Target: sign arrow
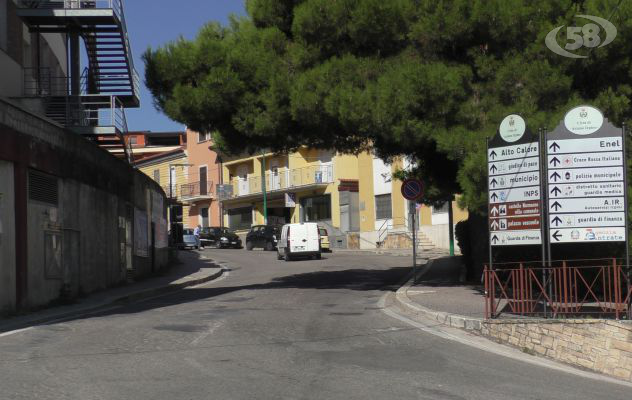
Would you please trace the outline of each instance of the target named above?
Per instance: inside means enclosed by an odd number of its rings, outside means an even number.
[[[555,210],[556,211],[557,211],[562,208],[561,204],[556,201],[551,205],[551,208]]]
[[[561,192],[561,190],[556,186],[551,190],[551,194],[556,195],[554,196],[558,196]]]
[[[555,226],[560,226],[558,225],[562,223],[562,220],[557,216],[555,216],[555,217],[552,221],[553,224],[555,224]]]
[[[491,228],[494,229],[498,229],[499,225],[497,221],[495,220],[494,220],[491,225]]]
[[[498,238],[496,235],[494,235],[491,240],[492,240],[492,241],[495,245],[499,239]]]
[[[556,241],[560,241],[560,237],[562,236],[559,231],[558,229],[552,236]]]
[[[493,216],[497,216],[499,212],[498,213],[498,208],[495,206],[494,206],[491,211],[491,213]]]
[[[553,157],[550,161],[550,164],[553,164],[553,166],[556,166],[561,163],[559,159],[557,157]]]
[[[497,167],[493,164],[492,165],[490,168],[490,172],[492,172],[492,173],[497,171]]]
[[[491,199],[494,201],[496,201],[498,198],[497,194],[494,191],[491,196]]]
[[[494,187],[498,184],[498,183],[494,177],[490,183],[491,186]]]
[[[493,149],[492,152],[490,154],[490,159],[494,160],[497,155],[497,154]]]
[[[555,142],[554,142],[549,146],[549,150],[552,150],[554,152],[558,151],[560,148],[560,146]]]
[[[551,179],[555,182],[557,182],[558,179],[561,179],[561,176],[556,172],[555,172],[550,176],[550,180]]]

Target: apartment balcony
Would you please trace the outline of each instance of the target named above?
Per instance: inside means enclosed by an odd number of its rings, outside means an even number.
[[[140,103],[140,80],[134,66],[126,24],[122,0],[19,0],[17,13],[32,32],[47,33],[63,33],[78,32],[83,39],[87,53],[89,67],[88,94],[116,95],[126,107],[138,107]]]
[[[180,195],[183,202],[188,203],[194,203],[198,201],[207,200],[211,200],[213,197],[213,181],[198,181],[180,185],[181,190]]]
[[[294,190],[316,188],[323,188],[334,182],[333,166],[329,165],[319,165],[268,173],[265,176],[265,186],[266,192],[271,194],[278,193],[290,192]],[[256,198],[261,197],[263,192],[262,177],[258,176],[245,179],[238,178],[229,185],[232,186],[232,193],[224,191],[223,200]]]

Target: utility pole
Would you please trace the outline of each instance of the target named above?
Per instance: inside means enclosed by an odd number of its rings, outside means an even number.
[[[261,177],[262,181],[263,205],[264,224],[267,225],[268,220],[267,205],[267,196],[266,189],[265,174],[266,170],[265,157],[265,153],[266,152],[262,151],[262,173]]]

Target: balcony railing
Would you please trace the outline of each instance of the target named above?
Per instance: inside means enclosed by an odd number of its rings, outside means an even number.
[[[71,94],[71,78],[67,76],[55,76],[51,74],[50,68],[23,68],[23,96],[67,96]],[[80,90],[79,94],[83,95],[87,93],[88,69],[85,67],[80,78]]]
[[[266,173],[265,180],[266,192],[282,191],[306,186],[333,183],[333,166],[329,165],[319,165],[287,170],[283,170],[276,172]],[[233,187],[233,198],[262,193],[263,189],[261,176],[244,179],[238,178],[231,183]]]
[[[201,199],[211,198],[213,194],[213,181],[199,181],[181,185],[181,198],[184,200],[189,200],[198,198]]]
[[[115,96],[91,95],[86,95],[82,96],[70,96],[54,98],[48,103],[46,113],[48,117],[69,128],[78,127],[113,127],[120,133],[126,133],[128,129],[124,107],[120,100]]]
[[[121,16],[123,8],[122,5],[122,0],[21,0],[17,3],[20,8],[41,9],[112,9],[117,15]]]

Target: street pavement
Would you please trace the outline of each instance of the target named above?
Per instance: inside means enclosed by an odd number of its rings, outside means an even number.
[[[338,253],[325,255],[323,260],[278,261],[274,252],[212,249],[200,252],[229,270],[217,280],[155,298],[107,307],[95,313],[0,336],[0,398],[7,399],[342,399],[630,399],[630,387],[538,366],[488,352],[432,334],[386,314],[383,309],[385,296],[396,290],[410,272],[410,260],[405,257]]]

